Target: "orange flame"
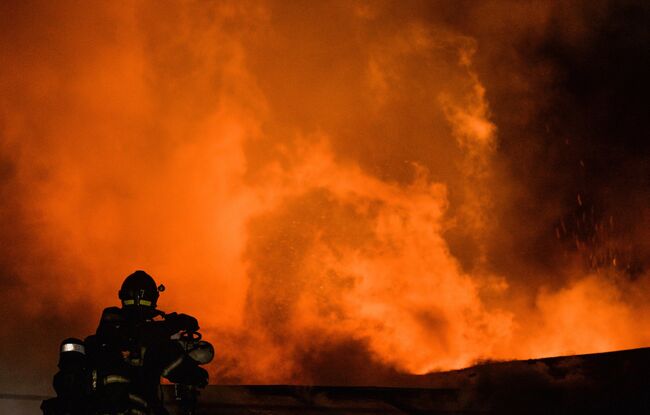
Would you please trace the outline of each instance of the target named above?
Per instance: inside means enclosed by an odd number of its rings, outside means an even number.
[[[494,222],[494,188],[510,184],[496,180],[494,160],[498,129],[490,118],[486,90],[472,64],[477,42],[440,25],[423,25],[416,19],[391,19],[390,12],[378,4],[323,6],[304,11],[297,6],[235,3],[209,6],[204,4],[167,8],[158,3],[122,10],[105,3],[99,10],[52,11],[51,23],[41,31],[51,49],[25,27],[16,37],[43,50],[41,55],[11,53],[2,72],[2,153],[12,153],[19,200],[35,236],[21,258],[19,275],[30,276],[23,288],[35,299],[61,298],[63,310],[82,298],[92,304],[83,327],[91,330],[102,307],[113,304],[121,278],[135,269],[145,269],[168,287],[160,307],[194,314],[219,351],[219,373],[246,382],[310,382],[297,355],[351,339],[365,345],[372,360],[411,373],[463,367],[481,358],[520,358],[638,346],[649,342],[643,296],[629,296],[630,284],[576,271],[569,285],[555,291],[542,285],[523,289],[488,268],[485,249],[499,224]],[[40,315],[45,307],[36,300],[20,309],[28,315]],[[452,233],[467,237],[467,246],[449,247]],[[43,273],[52,277],[46,281],[30,277]],[[459,257],[474,257],[470,267]],[[321,18],[334,23],[325,31]]]

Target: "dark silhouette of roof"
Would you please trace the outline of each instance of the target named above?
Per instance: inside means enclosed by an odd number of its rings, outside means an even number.
[[[292,386],[210,386],[201,393],[199,413],[208,414],[474,414],[547,414],[606,413],[627,414],[650,413],[650,347],[616,352],[503,362],[487,362],[465,369],[412,377],[412,384],[420,387],[389,388],[380,387]],[[168,387],[165,392],[168,396],[172,390]]]

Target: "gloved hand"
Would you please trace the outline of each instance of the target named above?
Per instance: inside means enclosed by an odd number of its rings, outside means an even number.
[[[165,315],[165,320],[171,329],[172,334],[180,331],[194,332],[198,331],[199,327],[197,319],[189,315],[185,314],[170,313]]]

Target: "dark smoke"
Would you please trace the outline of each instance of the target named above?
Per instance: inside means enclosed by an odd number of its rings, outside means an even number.
[[[499,128],[499,154],[505,173],[514,185],[497,219],[500,226],[499,251],[493,255],[495,268],[512,276],[526,275],[523,284],[529,284],[532,276],[526,269],[534,265],[543,271],[544,283],[563,285],[568,277],[562,270],[570,268],[576,252],[584,257],[586,267],[614,267],[632,278],[642,275],[649,259],[648,236],[650,168],[646,103],[650,85],[646,73],[650,63],[648,22],[650,9],[643,2],[599,2],[557,3],[549,9],[541,26],[514,25],[517,35],[503,41],[503,32],[512,30],[511,20],[483,20],[480,16],[510,5],[493,1],[472,14],[475,20],[489,23],[465,26],[472,35],[484,40],[476,59],[481,77],[487,85],[488,100],[492,105],[493,119]],[[549,276],[555,276],[556,281],[548,281]]]

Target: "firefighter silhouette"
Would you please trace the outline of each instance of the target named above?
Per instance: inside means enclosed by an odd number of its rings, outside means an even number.
[[[143,271],[136,271],[125,279],[119,292],[122,307],[111,307],[104,309],[96,333],[83,341],[72,338],[63,341],[60,350],[59,369],[53,382],[57,397],[43,402],[41,407],[45,415],[72,414],[120,414],[155,415],[168,413],[163,406],[160,394],[160,378],[164,377],[176,385],[176,396],[187,413],[192,413],[197,394],[196,388],[206,387],[209,375],[200,365],[210,363],[215,353],[210,343],[201,340],[198,323],[195,318],[185,314],[165,313],[156,309],[159,293],[165,290],[163,285],[157,286],[152,277]]]

